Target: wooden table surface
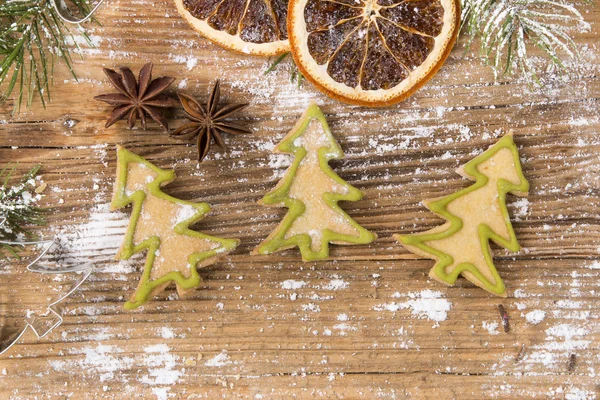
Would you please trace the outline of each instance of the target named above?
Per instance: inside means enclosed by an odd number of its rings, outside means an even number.
[[[83,286],[62,304],[63,324],[42,340],[29,331],[14,348],[0,357],[0,398],[174,398],[178,399],[403,398],[513,398],[592,399],[600,396],[600,66],[600,5],[580,5],[591,28],[573,33],[582,51],[582,61],[569,66],[570,76],[548,78],[544,89],[530,87],[520,79],[494,81],[493,73],[459,43],[440,73],[409,100],[385,110],[346,106],[321,95],[308,83],[299,88],[290,81],[290,62],[263,76],[269,60],[228,53],[201,38],[184,23],[170,0],[106,0],[97,16],[102,25],[87,25],[95,46],[89,49],[76,34],[83,58],[74,58],[79,81],[70,78],[62,64],[55,69],[52,102],[44,109],[38,104],[12,117],[13,98],[0,107],[0,161],[17,163],[21,172],[40,162],[42,181],[48,185],[39,204],[53,208],[41,233],[59,238],[61,249],[46,260],[47,264],[92,262],[95,270]],[[491,145],[506,131],[513,129],[531,191],[526,201],[509,195],[509,208],[522,249],[517,255],[494,246],[496,264],[510,295],[499,299],[461,279],[456,287],[446,287],[427,278],[432,260],[419,259],[394,242],[392,234],[426,230],[443,222],[419,203],[424,199],[450,194],[469,184],[453,171]],[[115,175],[115,144],[121,144],[165,169],[174,168],[178,177],[165,191],[178,198],[211,203],[213,211],[197,228],[209,234],[241,239],[241,245],[222,261],[201,270],[203,286],[183,300],[171,288],[135,312],[124,311],[123,303],[136,287],[145,254],[123,263],[114,260],[131,211],[109,212],[108,207]],[[270,152],[312,100],[322,107],[347,157],[331,165],[343,178],[365,192],[364,200],[342,205],[349,214],[380,238],[369,246],[333,246],[330,261],[303,263],[295,249],[270,256],[249,256],[249,252],[276,227],[286,211],[264,208],[256,202],[279,181],[291,159]],[[126,129],[124,121],[104,130],[110,108],[92,97],[112,91],[100,68],[130,65],[135,72],[148,60],[155,63],[154,75],[175,75],[177,88],[205,100],[214,78],[222,78],[223,101],[251,103],[239,116],[254,131],[250,135],[227,137],[228,151],[216,149],[198,166],[193,145],[173,140],[152,123],[147,131]],[[24,272],[24,262],[1,263],[0,274],[15,295],[39,305],[78,279],[78,275],[50,277]],[[510,332],[503,331],[498,305],[505,307],[510,319]],[[181,109],[171,114],[172,128],[185,121]]]

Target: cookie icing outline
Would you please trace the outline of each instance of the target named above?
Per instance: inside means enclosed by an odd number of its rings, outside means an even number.
[[[339,144],[332,135],[325,117],[321,110],[315,103],[311,103],[292,129],[274,149],[274,153],[288,153],[294,155],[294,160],[280,183],[259,202],[266,205],[274,205],[282,203],[289,209],[284,218],[277,227],[251,254],[268,254],[297,246],[300,250],[303,261],[312,261],[326,259],[329,255],[329,243],[340,244],[368,244],[375,240],[377,236],[360,225],[338,206],[338,201],[358,201],[363,197],[363,193],[358,189],[352,186],[335,173],[328,163],[331,160],[344,158],[344,154]],[[295,220],[305,212],[304,202],[287,196],[296,175],[297,170],[307,153],[306,149],[294,143],[308,128],[311,121],[317,119],[329,141],[329,147],[321,147],[318,151],[319,166],[322,171],[337,183],[348,189],[348,193],[340,194],[325,192],[322,197],[327,205],[342,216],[346,222],[359,232],[358,236],[342,234],[326,229],[322,230],[321,246],[319,251],[313,251],[311,246],[312,240],[307,233],[298,234],[286,239],[285,236]]]
[[[510,193],[519,196],[526,196],[529,190],[529,183],[523,174],[517,147],[513,140],[512,130],[501,138],[498,142],[483,153],[467,163],[457,172],[464,177],[476,181],[472,185],[455,193],[438,199],[426,200],[425,204],[431,211],[440,216],[450,223],[449,228],[441,232],[416,234],[412,235],[394,235],[394,237],[410,251],[434,259],[436,263],[429,273],[430,277],[451,286],[463,272],[469,272],[475,276],[479,282],[468,279],[473,283],[491,293],[506,298],[506,290],[503,282],[494,264],[489,243],[491,241],[513,252],[518,252],[520,247],[509,216],[506,204],[506,194]],[[449,203],[488,184],[489,178],[476,168],[503,148],[511,151],[513,158],[513,162],[519,181],[518,186],[502,178],[498,179],[498,201],[503,218],[507,228],[509,239],[505,239],[491,230],[489,226],[482,222],[478,227],[478,235],[485,261],[496,282],[495,284],[486,279],[473,263],[459,263],[449,275],[445,271],[446,267],[453,264],[454,260],[451,256],[424,243],[447,238],[462,229],[463,224],[462,219],[450,213],[446,208]]]
[[[211,209],[209,204],[204,202],[196,203],[177,199],[162,192],[161,187],[173,181],[176,177],[174,170],[161,169],[143,158],[118,145],[117,150],[117,175],[113,197],[109,208],[114,211],[133,203],[132,211],[128,226],[123,243],[117,255],[117,259],[126,260],[135,254],[148,250],[146,261],[138,287],[131,299],[125,303],[124,308],[130,310],[137,308],[148,301],[154,289],[164,284],[172,281],[185,290],[198,287],[202,281],[197,269],[197,264],[212,257],[233,250],[240,242],[236,239],[225,239],[211,236],[189,229],[190,225],[202,219]],[[131,162],[142,164],[157,174],[156,178],[146,186],[149,192],[155,196],[176,204],[190,206],[197,210],[193,216],[175,225],[174,232],[178,234],[190,236],[219,243],[221,247],[189,255],[188,260],[190,266],[190,275],[187,279],[180,271],[172,271],[154,280],[150,279],[156,251],[160,248],[160,238],[152,236],[137,245],[133,244],[133,238],[142,209],[146,194],[143,190],[138,190],[130,195],[126,194],[128,166]]]

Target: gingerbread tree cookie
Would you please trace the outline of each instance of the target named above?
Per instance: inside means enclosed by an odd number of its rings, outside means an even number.
[[[409,251],[433,259],[437,262],[428,275],[441,282],[450,285],[461,275],[476,285],[498,296],[506,297],[505,287],[493,263],[489,242],[491,241],[514,252],[520,250],[506,207],[506,193],[521,196],[527,196],[529,184],[522,172],[517,148],[510,132],[489,149],[460,168],[457,172],[464,177],[476,181],[473,185],[446,197],[424,201],[425,206],[445,219],[446,223],[428,231],[412,235],[394,235]]]
[[[162,192],[160,188],[175,179],[174,171],[163,170],[122,147],[117,146],[117,177],[111,207],[114,210],[133,203],[133,211],[124,241],[117,255],[117,259],[129,259],[132,255],[147,250],[146,264],[138,287],[126,304],[125,309],[134,309],[147,302],[149,298],[165,289],[171,282],[175,283],[180,297],[199,286],[202,280],[196,269],[215,263],[217,257],[234,249],[240,241],[233,239],[225,239],[214,237],[189,229],[190,225],[202,219],[210,210],[208,203],[193,203],[177,199]]]
[[[361,199],[363,195],[359,190],[350,185],[335,173],[328,164],[330,160],[343,158],[343,151],[330,132],[326,119],[317,105],[311,104],[294,127],[274,149],[275,153],[292,153],[295,157],[294,162],[274,190],[263,197],[262,204],[290,209],[278,227],[254,250],[252,254],[268,254],[281,250],[298,246],[304,261],[310,261],[327,258],[329,254],[329,243],[340,244],[366,244],[375,240],[376,235],[363,228],[338,206],[338,201],[356,201]]]

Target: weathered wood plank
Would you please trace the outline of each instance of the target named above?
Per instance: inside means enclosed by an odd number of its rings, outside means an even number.
[[[299,89],[289,81],[289,62],[265,77],[268,60],[231,54],[201,39],[179,18],[171,1],[107,0],[98,16],[104,25],[88,27],[97,48],[82,47],[83,59],[74,62],[80,80],[76,83],[63,67],[55,69],[52,103],[11,116],[14,98],[0,106],[0,161],[15,162],[19,173],[41,162],[43,181],[49,184],[40,203],[53,208],[42,234],[59,237],[64,248],[47,262],[92,262],[95,270],[88,281],[62,305],[64,325],[40,341],[30,332],[0,362],[0,397],[5,398],[262,398],[515,398],[591,399],[600,395],[600,315],[597,305],[600,294],[600,72],[597,65],[600,9],[597,4],[584,6],[591,30],[575,33],[583,55],[575,75],[550,81],[544,89],[531,88],[519,80],[502,79],[495,83],[491,71],[457,47],[440,73],[408,101],[386,110],[346,106],[326,98],[306,83]],[[523,251],[516,254],[494,247],[497,265],[509,291],[509,299],[497,299],[461,280],[454,288],[442,286],[426,277],[433,262],[416,258],[396,243],[390,235],[426,230],[443,222],[419,203],[424,199],[447,195],[470,184],[453,171],[485,149],[512,128],[532,190],[526,201],[511,197],[509,207]],[[175,169],[179,177],[164,190],[181,199],[210,202],[214,210],[197,228],[214,235],[241,238],[242,244],[222,261],[200,271],[204,285],[185,299],[178,299],[171,288],[137,312],[125,312],[121,305],[137,285],[143,254],[126,263],[113,260],[128,222],[129,211],[109,213],[117,144],[122,144],[162,167]],[[291,159],[271,154],[271,149],[292,126],[310,101],[320,103],[347,157],[331,165],[345,179],[365,192],[363,200],[342,205],[357,221],[380,236],[371,246],[333,246],[330,261],[303,264],[295,250],[266,257],[249,256],[249,251],[274,229],[286,211],[261,207],[257,202],[280,178]],[[217,70],[225,101],[248,101],[251,105],[238,116],[254,133],[227,139],[228,151],[216,149],[198,166],[193,145],[175,141],[152,124],[148,131],[126,129],[122,123],[103,129],[110,108],[93,100],[93,96],[110,91],[100,67],[132,66],[135,70],[148,61],[155,62],[155,75],[174,75],[181,89],[204,100]],[[49,278],[21,272],[24,263],[0,263],[0,283],[10,297],[36,307],[78,278],[71,276]],[[504,333],[497,305],[503,304],[510,318],[510,332]],[[181,110],[172,111],[172,128],[185,121]]]

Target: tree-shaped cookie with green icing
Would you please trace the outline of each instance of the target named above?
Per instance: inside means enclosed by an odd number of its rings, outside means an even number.
[[[271,192],[264,196],[261,203],[269,206],[286,207],[290,209],[280,224],[253,252],[253,254],[267,254],[298,246],[304,261],[324,259],[329,256],[329,244],[367,244],[375,240],[376,235],[363,228],[338,206],[338,201],[356,201],[362,199],[363,193],[346,182],[334,172],[328,164],[330,160],[344,158],[343,151],[331,133],[324,115],[316,104],[311,104],[294,127],[275,148],[273,152],[294,154],[295,159],[282,179]]]
[[[506,297],[506,289],[493,261],[490,246],[491,241],[514,252],[520,251],[520,247],[514,232],[506,206],[506,193],[524,197],[528,194],[529,184],[522,172],[518,151],[511,131],[486,151],[460,168],[457,172],[464,177],[476,181],[473,185],[451,195],[437,199],[425,200],[424,205],[432,211],[445,219],[446,223],[428,231],[412,235],[394,235],[410,251],[436,261],[429,275],[440,282],[450,285],[461,275],[476,285],[498,296]]]
[[[147,302],[149,298],[165,289],[170,284],[174,282],[180,297],[199,286],[202,281],[197,269],[214,263],[219,255],[223,255],[232,250],[238,245],[239,241],[234,239],[222,239],[191,230],[189,226],[202,219],[210,210],[208,203],[193,203],[174,198],[162,192],[161,187],[176,179],[174,171],[162,169],[122,147],[117,146],[117,175],[111,207],[114,210],[133,204],[133,211],[124,241],[117,255],[117,259],[128,259],[135,254],[146,251],[147,255],[145,266],[137,289],[125,304],[125,309],[134,309]]]

